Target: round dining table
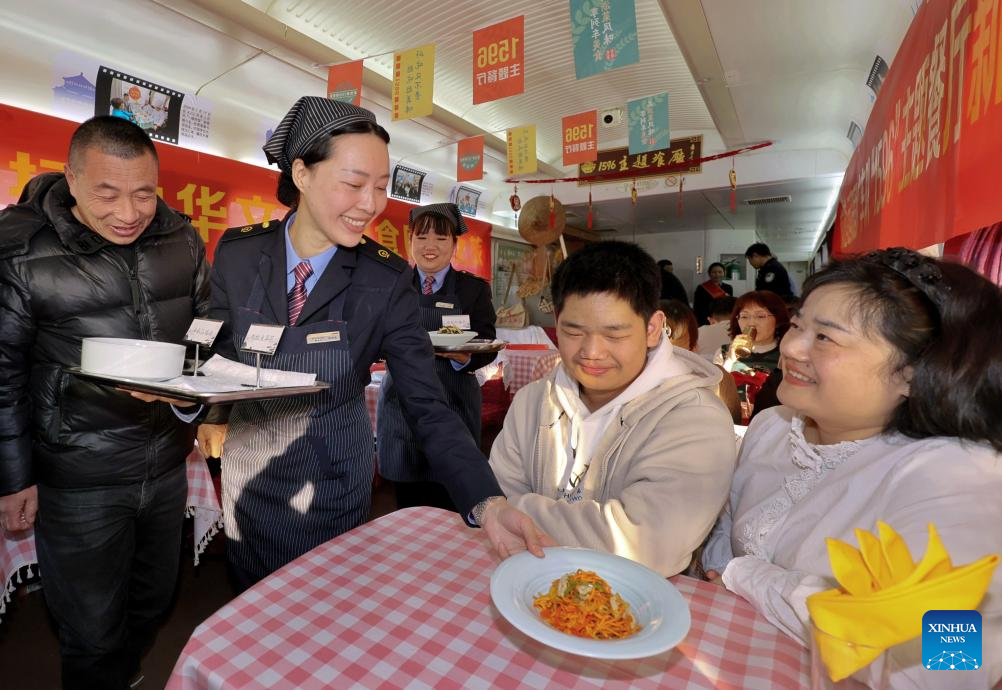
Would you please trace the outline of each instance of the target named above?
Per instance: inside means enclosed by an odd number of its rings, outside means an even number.
[[[671,650],[649,658],[621,661],[584,658],[552,649],[519,632],[500,615],[490,599],[490,576],[496,564],[482,531],[467,527],[458,515],[435,508],[421,507],[400,510],[361,526],[310,551],[235,598],[196,628],[177,661],[167,687],[173,690],[371,688],[401,689],[518,688],[703,688],[721,690],[752,688],[799,688],[809,686],[809,653],[756,613],[746,601],[718,586],[683,576],[670,578],[690,606],[692,625],[684,641]]]

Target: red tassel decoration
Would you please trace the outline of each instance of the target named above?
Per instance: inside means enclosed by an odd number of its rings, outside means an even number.
[[[683,197],[684,177],[679,176],[679,187],[677,203],[677,216],[682,218],[683,212]]]
[[[731,213],[736,213],[736,173],[733,166],[733,160],[732,162],[732,167],[729,172],[729,180],[731,189],[730,198],[730,209]]]
[[[553,196],[552,191],[549,202],[549,228],[551,229],[555,228],[555,219],[556,215],[555,210],[554,196]]]
[[[509,200],[511,208],[516,213],[520,211],[521,205],[520,199],[518,195],[518,188],[516,183],[514,186],[514,193],[510,196]]]
[[[588,209],[587,214],[586,226],[588,230],[591,230],[593,226],[593,217],[592,198],[591,189],[589,185]]]

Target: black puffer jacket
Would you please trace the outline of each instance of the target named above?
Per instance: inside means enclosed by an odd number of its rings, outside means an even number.
[[[82,337],[101,336],[180,342],[193,317],[207,313],[210,287],[204,244],[194,229],[160,200],[152,223],[132,245],[117,248],[75,220],[70,210],[74,202],[62,174],[46,174],[31,181],[26,202],[0,211],[0,496],[17,492],[37,482],[60,488],[104,486],[137,482],[161,474],[183,462],[192,445],[194,428],[179,421],[165,403],[146,404],[110,387],[93,384],[64,372],[62,367],[79,365]]]

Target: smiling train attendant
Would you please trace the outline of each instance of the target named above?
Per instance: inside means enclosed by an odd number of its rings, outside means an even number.
[[[293,210],[283,221],[233,229],[223,235],[215,256],[210,314],[226,323],[219,337],[221,354],[253,364],[253,357],[237,350],[251,324],[278,324],[285,327],[276,355],[264,358],[265,367],[312,373],[332,386],[324,393],[285,400],[249,402],[210,411],[209,421],[229,420],[228,430],[220,424],[204,424],[199,431],[200,444],[211,454],[222,452],[223,502],[231,573],[238,586],[247,587],[318,545],[362,523],[368,517],[373,471],[373,435],[363,395],[373,361],[386,358],[401,400],[436,478],[443,482],[462,513],[484,528],[501,557],[529,546],[538,556],[542,535],[525,515],[507,505],[488,465],[459,418],[446,406],[433,363],[433,350],[421,322],[411,268],[401,258],[362,236],[366,227],[385,207],[389,176],[388,135],[368,110],[318,97],[302,97],[284,118],[264,148],[269,160],[282,169],[276,196]]]
[[[474,275],[451,267],[460,236],[468,230],[456,204],[440,203],[412,209],[409,216],[411,253],[415,263],[414,286],[419,292],[421,326],[428,331],[438,331],[451,316],[465,330],[475,331],[478,338],[494,339],[496,317],[488,282]],[[382,382],[378,418],[378,450],[380,475],[394,482],[398,507],[428,505],[456,510],[443,486],[430,480],[429,462],[414,444],[413,435],[403,415],[392,375],[387,375]],[[496,354],[439,353],[436,358],[435,371],[445,392],[448,406],[461,418],[478,446],[481,438],[481,390],[474,371],[494,361]]]

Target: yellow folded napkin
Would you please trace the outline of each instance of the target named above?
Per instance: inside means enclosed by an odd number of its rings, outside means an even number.
[[[934,526],[930,523],[927,549],[921,561],[914,563],[903,539],[888,524],[878,521],[878,537],[859,528],[855,532],[860,545],[858,550],[843,541],[826,539],[833,574],[842,587],[808,596],[807,606],[815,627],[831,636],[816,635],[816,640],[832,681],[842,680],[869,664],[884,650],[919,636],[922,631],[922,616],[928,610],[968,610],[976,608],[986,592],[999,559],[999,555],[989,555],[964,566],[953,566]],[[863,648],[836,643],[841,640]]]

